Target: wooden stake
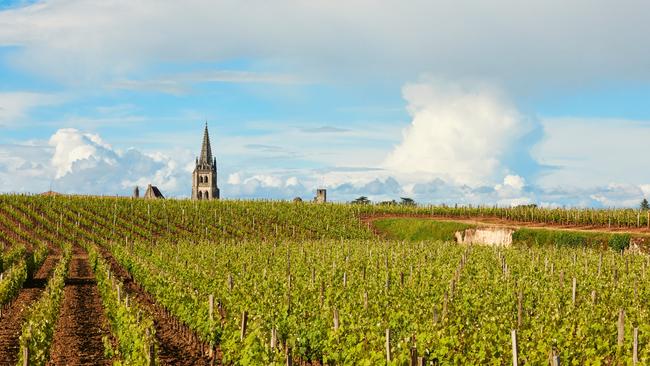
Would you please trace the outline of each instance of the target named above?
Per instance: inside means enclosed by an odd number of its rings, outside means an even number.
[[[552,366],[560,366],[560,357],[557,355],[553,354],[551,358],[552,364]]]
[[[242,313],[241,324],[241,335],[240,340],[243,341],[245,337],[246,333],[247,321],[248,316],[247,311],[243,311]]]
[[[367,291],[364,291],[363,302],[364,300],[364,309],[367,309],[368,307],[368,295]]]
[[[598,275],[600,278],[601,273],[602,263],[603,255],[601,252],[599,258],[598,271]]]
[[[333,316],[334,330],[337,331],[339,327],[339,316],[338,309],[336,308],[334,308],[333,312]]]
[[[576,302],[576,285],[577,287],[576,279],[577,278],[573,277],[572,286],[572,302],[574,306]]]
[[[271,332],[271,337],[270,346],[272,350],[276,350],[275,349],[277,346],[277,331],[275,327],[274,327]]]
[[[29,358],[29,351],[28,347],[23,347],[23,366],[28,366],[30,365]]]
[[[512,360],[513,366],[518,366],[518,362],[517,345],[516,330],[511,330],[512,348]]]
[[[415,347],[411,347],[410,354],[410,366],[417,366],[417,359],[418,361],[417,352],[417,348]]]
[[[518,296],[518,323],[517,321],[518,328],[520,328],[522,323],[523,307],[523,293],[520,289]]]
[[[285,352],[286,362],[286,366],[292,366],[292,356],[291,347],[286,347]],[[277,227],[276,228],[277,230]]]
[[[592,304],[596,304],[596,291],[594,290],[592,290],[591,294]]]
[[[623,346],[624,338],[624,329],[625,311],[621,309],[619,312],[618,325],[618,332],[617,343],[618,347],[619,347]]]
[[[448,299],[448,295],[445,291],[443,303],[442,316],[443,320],[446,318],[447,314]]]
[[[638,362],[638,327],[635,327],[633,331],[633,365],[636,365]]]
[[[391,362],[391,358],[390,339],[390,329],[386,329],[385,342],[386,353],[386,357],[387,363],[390,363]]]
[[[213,321],[214,319],[214,296],[215,295],[211,294],[209,296],[209,317],[210,321]]]
[[[324,304],[324,281],[321,281],[320,290],[320,297],[319,295],[320,301],[320,306],[322,307]]]

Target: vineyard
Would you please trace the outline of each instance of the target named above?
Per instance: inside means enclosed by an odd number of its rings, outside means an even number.
[[[512,364],[514,356],[518,364],[647,364],[650,359],[650,284],[646,273],[650,268],[650,257],[640,252],[611,250],[593,246],[530,245],[517,245],[509,248],[459,245],[438,240],[410,241],[379,239],[363,218],[381,216],[484,218],[583,227],[644,230],[650,225],[648,213],[634,210],[577,210],[482,207],[422,207],[294,203],[265,201],[183,201],[51,196],[0,196],[0,242],[2,246],[0,288],[0,364],[109,364],[224,365],[298,364],[327,365]]]

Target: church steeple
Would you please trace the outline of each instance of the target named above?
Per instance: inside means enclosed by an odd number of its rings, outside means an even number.
[[[207,121],[205,125],[203,140],[199,162],[202,164],[211,165],[213,160],[209,137],[208,128]]]
[[[213,157],[209,138],[209,136],[207,121],[205,125],[201,151],[200,155],[196,160],[196,165],[192,175],[192,199],[203,200],[208,200],[219,199],[220,195],[220,191],[217,185],[217,165],[216,158]]]

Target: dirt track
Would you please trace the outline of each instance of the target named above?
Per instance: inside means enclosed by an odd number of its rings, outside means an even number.
[[[157,354],[160,365],[210,365],[210,359],[201,352],[201,344],[191,336],[190,330],[185,326],[180,324],[159,305],[155,301],[147,292],[133,281],[130,275],[110,254],[106,249],[100,248],[102,255],[110,266],[113,273],[123,282],[125,291],[137,301],[139,305],[153,317],[156,331],[156,338],[158,346]]]
[[[0,365],[14,365],[18,362],[19,342],[23,321],[26,315],[26,311],[30,305],[39,299],[46,286],[49,277],[60,258],[60,251],[56,248],[51,248],[51,252],[32,279],[28,279],[24,286],[15,300],[3,310],[0,319]]]
[[[372,225],[374,221],[382,219],[401,218],[412,218],[429,219],[439,221],[445,221],[458,222],[476,225],[480,225],[496,227],[519,228],[523,227],[571,231],[592,232],[625,233],[633,234],[643,236],[650,236],[650,229],[644,227],[640,228],[609,227],[599,226],[558,225],[543,223],[513,221],[490,217],[475,217],[471,218],[424,215],[399,215],[390,214],[386,215],[380,215],[366,216],[361,218],[362,222]]]
[[[104,350],[103,337],[109,335],[108,324],[102,305],[101,300],[92,270],[89,265],[87,253],[80,246],[75,246],[70,264],[69,275],[65,285],[65,292],[61,311],[55,329],[49,365],[107,365],[111,362],[104,357]]]

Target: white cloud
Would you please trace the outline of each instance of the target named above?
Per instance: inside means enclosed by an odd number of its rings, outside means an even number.
[[[114,166],[117,162],[117,154],[112,150],[110,146],[104,143],[97,134],[82,133],[76,129],[68,128],[59,130],[50,138],[49,143],[54,149],[54,155],[52,158],[52,164],[56,171],[56,179],[60,178],[72,171],[73,164],[83,162],[84,168],[93,167],[102,162]]]
[[[370,74],[384,78],[388,75],[403,80],[423,72],[435,72],[448,77],[492,77],[523,88],[542,88],[549,85],[581,85],[583,81],[622,79],[640,81],[649,79],[650,71],[647,67],[650,50],[641,46],[650,30],[646,15],[650,11],[648,2],[633,0],[596,4],[588,0],[571,1],[553,0],[529,2],[523,7],[518,0],[498,0],[487,3],[414,0],[405,2],[360,0],[352,3],[339,1],[310,2],[280,1],[191,0],[179,2],[108,0],[99,3],[88,0],[47,0],[27,7],[0,12],[0,44],[24,47],[12,57],[17,65],[76,83],[102,76],[112,78],[125,75],[150,62],[196,62],[247,59],[272,68],[282,62],[305,74],[318,74],[341,80]]]
[[[502,176],[508,169],[502,162],[518,138],[526,134],[531,126],[520,114],[515,107],[501,96],[497,91],[486,86],[480,86],[471,88],[431,81],[405,85],[403,94],[408,103],[408,110],[412,117],[412,123],[403,133],[403,140],[386,158],[384,166],[388,170],[404,175],[406,180],[427,181],[438,178],[461,184],[478,185],[492,182]]]
[[[292,84],[303,83],[297,77],[289,75],[264,73],[237,71],[220,70],[218,71],[196,73],[183,73],[150,80],[138,80],[128,79],[114,82],[110,84],[109,88],[155,91],[177,95],[184,94],[188,92],[193,84],[200,83],[220,82],[221,83],[258,83],[281,84]]]
[[[297,196],[308,200],[312,198],[316,188],[324,187],[328,189],[328,199],[335,201],[349,201],[363,195],[376,202],[410,196],[420,203],[517,205],[538,202],[542,205],[553,207],[563,205],[609,207],[615,206],[636,207],[648,190],[649,184],[612,184],[582,188],[546,188],[529,184],[523,177],[508,173],[501,182],[492,186],[484,185],[472,187],[436,179],[412,183],[399,180],[386,171],[367,169],[342,168],[318,171],[312,169],[283,171],[272,169],[251,173],[246,170],[231,172],[219,170],[220,176],[227,176],[226,182],[220,181],[220,187],[224,198],[257,198],[290,199]],[[29,141],[19,145],[0,145],[0,181],[4,192],[41,192],[50,189],[65,193],[129,195],[135,185],[143,187],[150,183],[159,186],[167,197],[188,197],[190,191],[191,171],[192,153],[179,151],[144,153],[135,149],[117,150],[105,142],[98,135],[73,129],[58,130],[48,141]]]
[[[144,186],[150,183],[159,186],[167,196],[185,196],[189,194],[191,176],[181,162],[192,160],[191,153],[184,151],[170,151],[169,155],[160,152],[144,153],[132,148],[122,151],[113,148],[98,135],[73,129],[60,129],[53,134],[47,142],[36,141],[13,145],[0,145],[0,177],[3,192],[31,192],[36,193],[51,189],[64,193],[97,194],[130,194],[135,185]]]
[[[0,127],[4,125],[12,125],[18,123],[25,117],[27,112],[32,109],[37,107],[53,105],[60,103],[65,99],[62,96],[49,94],[28,92],[4,92],[0,94]]]
[[[517,175],[508,175],[503,179],[503,184],[499,184],[494,187],[498,191],[500,190],[511,189],[515,191],[521,191],[525,185],[525,179]]]
[[[614,182],[635,185],[649,184],[650,180],[650,170],[644,168],[647,164],[647,158],[650,154],[650,121],[639,121],[615,119],[559,118],[547,118],[542,121],[544,129],[544,138],[533,150],[533,156],[539,163],[553,167],[535,182],[545,187],[562,186],[584,187],[593,186],[605,186]]]
[[[238,172],[234,173],[233,173],[228,176],[227,183],[231,185],[236,185],[241,184],[242,180],[241,178],[241,174]]]

